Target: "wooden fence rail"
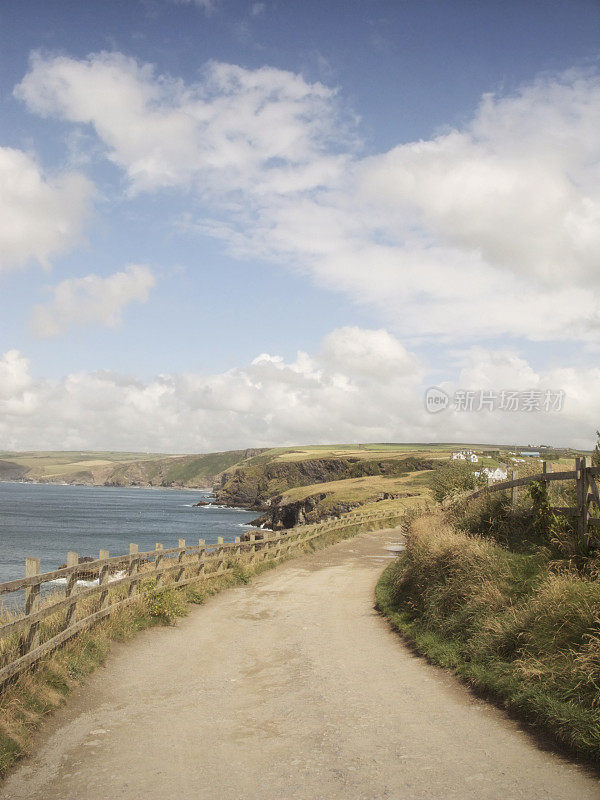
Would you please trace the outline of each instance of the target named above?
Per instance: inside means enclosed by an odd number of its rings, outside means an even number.
[[[600,529],[600,517],[590,516],[590,506],[595,506],[600,513],[600,493],[595,479],[600,475],[600,467],[589,466],[587,457],[575,457],[575,470],[553,472],[550,464],[542,461],[542,472],[532,475],[519,478],[517,470],[513,470],[513,475],[512,479],[491,484],[463,495],[460,500],[470,500],[491,492],[511,490],[511,501],[514,508],[518,501],[518,488],[537,482],[547,485],[552,482],[574,480],[576,484],[576,506],[551,506],[550,510],[558,514],[562,514],[577,518],[578,537],[585,547],[589,547],[590,535],[590,528]]]
[[[224,543],[220,536],[216,544],[207,545],[203,539],[191,547],[181,538],[176,548],[165,548],[158,542],[154,550],[139,552],[137,544],[131,543],[129,555],[110,556],[108,550],[101,550],[97,560],[80,563],[78,554],[69,551],[66,568],[41,573],[39,558],[26,558],[25,577],[0,584],[0,595],[8,595],[21,591],[25,592],[24,612],[11,613],[4,609],[0,621],[0,664],[9,656],[8,662],[0,666],[0,688],[70,639],[149,591],[169,585],[178,588],[231,573],[241,565],[269,559],[280,560],[312,540],[327,533],[376,522],[397,520],[400,512],[389,510],[381,512],[353,513],[321,523],[300,526],[280,532],[258,531],[243,542],[237,536],[233,542]],[[57,592],[43,599],[41,591],[43,586],[62,579],[66,581],[64,597]],[[48,638],[41,642],[41,623],[47,620],[55,622]],[[97,583],[82,588],[78,582],[92,576]],[[97,597],[97,603],[84,609],[83,601]],[[18,643],[8,640],[18,634]]]

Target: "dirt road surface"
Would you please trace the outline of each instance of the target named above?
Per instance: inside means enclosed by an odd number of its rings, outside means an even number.
[[[398,540],[395,530],[368,534],[287,563],[244,586],[217,595],[174,627],[149,630],[115,649],[108,662],[44,728],[37,741],[34,756],[23,762],[0,789],[3,800],[91,800],[121,798],[128,800],[440,800],[588,800],[600,798],[600,780],[585,769],[543,749],[502,712],[469,694],[454,678],[413,655],[373,609],[373,589],[386,561],[385,544]]]

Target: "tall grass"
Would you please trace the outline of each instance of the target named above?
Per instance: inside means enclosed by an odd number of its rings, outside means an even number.
[[[458,531],[439,515],[430,515],[413,522],[407,535],[406,553],[385,571],[377,587],[377,603],[396,628],[408,636],[422,653],[441,666],[449,667],[476,688],[486,691],[549,733],[562,745],[596,760],[600,759],[600,582],[574,569],[559,569],[543,547],[516,553],[492,540]]]

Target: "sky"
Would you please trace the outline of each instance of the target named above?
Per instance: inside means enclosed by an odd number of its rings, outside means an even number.
[[[367,441],[533,443],[591,448],[600,423],[600,179],[600,4],[594,0],[359,0],[241,2],[236,0],[109,0],[101,3],[0,0],[0,449],[94,449],[179,453],[279,445]]]

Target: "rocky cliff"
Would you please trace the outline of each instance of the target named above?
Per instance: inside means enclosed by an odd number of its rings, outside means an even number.
[[[273,508],[281,506],[282,496],[285,491],[294,488],[368,476],[399,477],[414,471],[432,469],[432,461],[413,457],[382,459],[372,459],[348,456],[335,458],[313,458],[296,461],[286,461],[251,459],[247,465],[236,466],[222,475],[219,485],[214,488],[218,504],[247,507],[267,512],[276,524],[277,520],[273,515]],[[299,507],[295,511],[292,503],[286,503],[290,510],[281,511],[282,519],[298,513],[305,514]],[[310,497],[302,501],[311,503]],[[307,512],[314,510],[307,507]],[[282,527],[290,527],[284,523]]]
[[[285,497],[280,495],[268,501],[268,508],[266,512],[251,522],[255,526],[272,530],[279,530],[291,528],[297,525],[314,523],[333,517],[338,517],[369,502],[369,503],[415,496],[415,492],[379,492],[361,499],[341,501],[336,499],[333,493],[325,492],[311,495],[300,500],[286,501]]]

